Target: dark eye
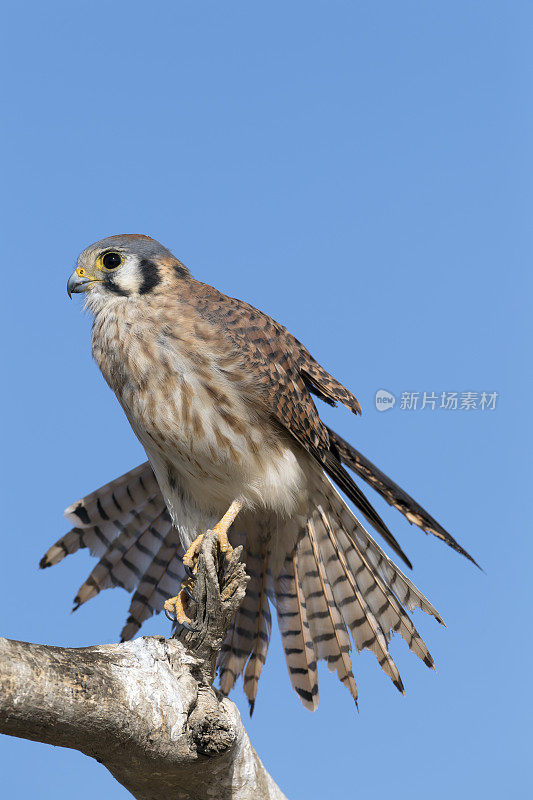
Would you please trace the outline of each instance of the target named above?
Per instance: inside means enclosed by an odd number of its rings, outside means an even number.
[[[108,270],[112,270],[118,267],[122,262],[122,257],[118,253],[114,252],[108,252],[103,256],[102,261],[103,266]]]

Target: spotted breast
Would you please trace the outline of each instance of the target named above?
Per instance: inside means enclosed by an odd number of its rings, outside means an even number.
[[[305,466],[310,457],[278,427],[266,424],[268,412],[234,346],[186,304],[165,302],[163,297],[155,295],[150,300],[150,315],[145,314],[147,299],[143,298],[143,314],[135,297],[118,297],[104,315],[96,314],[92,339],[93,354],[108,383],[115,392],[135,432],[146,451],[177,527],[187,531],[186,540],[219,517],[233,500],[238,497],[248,508],[263,507],[288,518],[304,503],[307,481]]]

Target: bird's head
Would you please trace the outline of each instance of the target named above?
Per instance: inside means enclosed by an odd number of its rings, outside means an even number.
[[[95,310],[103,305],[107,300],[117,296],[128,297],[136,295],[146,295],[164,284],[179,278],[190,277],[187,268],[176,259],[173,254],[157,241],[147,236],[134,234],[125,234],[108,237],[91,245],[82,252],[78,259],[76,268],[68,280],[67,287],[67,294],[87,292],[87,306]]]

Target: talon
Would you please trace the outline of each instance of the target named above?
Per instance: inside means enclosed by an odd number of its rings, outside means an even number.
[[[188,616],[185,610],[185,598],[189,593],[189,589],[187,586],[183,586],[180,592],[176,597],[170,598],[164,602],[164,610],[165,614],[169,620],[174,621],[188,630],[195,630],[192,620]]]
[[[182,621],[177,624],[189,631],[195,632],[199,630],[199,627],[196,626],[191,623],[190,623],[185,620]]]
[[[188,577],[192,579],[194,578],[194,573],[192,569],[186,564],[184,562],[184,566],[185,572],[187,576]]]
[[[192,590],[185,582],[182,587],[182,590],[187,596],[190,599],[194,602],[195,600]]]

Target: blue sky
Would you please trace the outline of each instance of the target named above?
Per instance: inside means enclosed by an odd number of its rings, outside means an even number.
[[[395,640],[392,646],[408,692],[402,699],[368,652],[353,658],[361,699],[357,714],[346,690],[323,669],[318,713],[305,712],[291,689],[275,633],[252,721],[240,690],[235,695],[258,754],[291,800],[330,795],[382,798],[525,795],[530,734],[531,406],[533,391],[530,374],[532,98],[531,11],[530,3],[468,2],[247,2],[58,2],[9,4],[1,56],[4,63],[3,187],[2,358],[6,382],[2,394],[3,571],[0,583],[1,635],[69,647],[116,641],[129,601],[122,590],[104,593],[70,616],[71,600],[92,566],[85,551],[42,573],[36,567],[43,552],[67,527],[61,511],[74,500],[142,461],[144,454],[89,354],[90,322],[64,288],[78,253],[92,241],[114,233],[143,232],[161,240],[201,279],[262,308],[289,327],[330,371],[354,390],[364,408],[363,418],[321,406],[324,418],[425,505],[483,565],[485,574],[413,527],[378,498],[376,505],[415,563],[414,580],[443,614],[447,630],[418,613],[415,620],[438,664],[436,676]],[[2,789],[16,798],[125,798],[129,795],[103,768],[77,752],[1,737]],[[495,410],[401,410],[399,400],[402,392],[498,392]],[[373,399],[379,388],[398,396],[395,408],[379,414]],[[146,625],[145,633],[168,632],[169,624],[159,616]]]

